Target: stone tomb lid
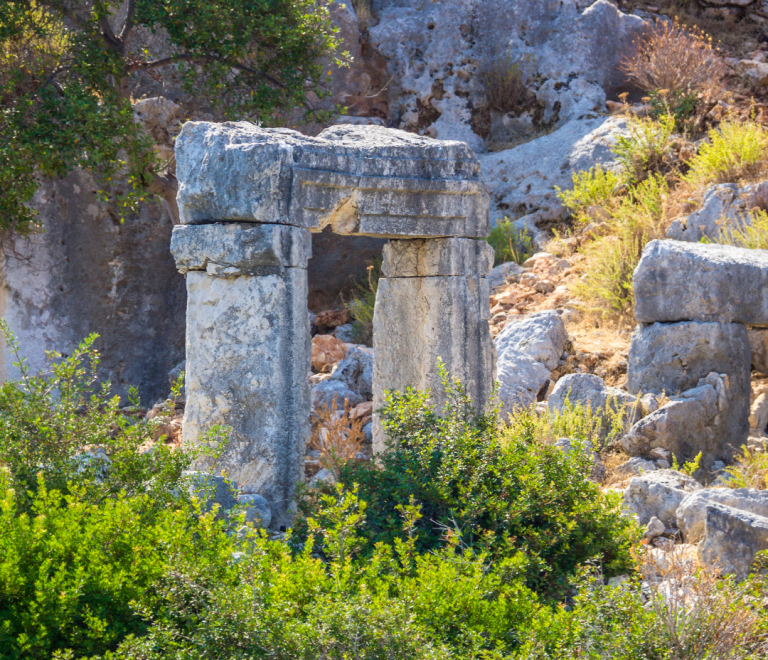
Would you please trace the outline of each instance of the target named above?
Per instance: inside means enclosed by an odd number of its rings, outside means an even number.
[[[484,238],[489,234],[489,201],[475,154],[462,142],[434,140],[398,130],[374,126],[333,125],[314,138],[286,129],[267,129],[245,122],[226,123],[190,122],[185,124],[176,142],[177,175],[179,182],[178,201],[182,225],[228,221],[238,221],[291,225],[319,231],[330,224],[336,233],[385,237],[433,237],[454,236]]]

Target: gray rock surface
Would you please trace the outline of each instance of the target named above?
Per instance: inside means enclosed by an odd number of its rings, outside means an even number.
[[[706,511],[708,503],[715,503],[768,518],[768,491],[762,491],[754,489],[707,488],[690,493],[681,503],[677,511],[677,526],[684,534],[687,543],[697,543],[705,535],[706,519]]]
[[[507,262],[495,267],[489,273],[487,278],[491,289],[502,286],[506,283],[507,279],[519,276],[524,270],[521,266],[514,262]]]
[[[751,368],[764,374],[768,375],[768,329],[764,328],[750,328],[748,331],[748,337],[751,353]]]
[[[374,341],[373,394],[374,410],[378,410],[384,402],[385,391],[402,390],[409,386],[432,391],[433,401],[440,407],[444,401],[444,393],[437,370],[438,360],[442,360],[450,377],[461,380],[470,396],[480,409],[488,404],[496,373],[495,352],[487,321],[490,315],[488,286],[484,277],[390,277],[379,279],[374,318]],[[384,434],[378,425],[378,415],[374,413],[374,452],[385,450]]]
[[[694,320],[705,321],[733,322],[761,326],[768,325],[768,251],[747,249],[715,244],[703,244],[666,240],[654,240],[647,244],[634,274],[635,317],[641,323],[690,321]]]
[[[492,216],[497,219],[506,216],[518,219],[519,224],[531,227],[537,221],[565,219],[567,212],[556,195],[555,185],[566,190],[572,188],[572,174],[577,171],[586,170],[598,163],[607,168],[613,167],[616,157],[611,150],[618,136],[626,133],[626,122],[623,118],[591,116],[591,118],[573,119],[555,131],[525,144],[506,150],[480,156],[482,172],[493,201]]]
[[[242,506],[245,511],[245,517],[244,522],[258,525],[266,529],[270,527],[272,517],[271,508],[269,504],[265,498],[258,494],[240,494],[237,499],[237,504]]]
[[[705,237],[715,242],[719,242],[723,231],[728,231],[750,223],[749,213],[755,209],[768,209],[768,181],[761,183],[743,187],[731,183],[714,185],[705,192],[702,208],[683,219],[674,221],[669,227],[666,236],[671,239],[698,243]]]
[[[203,472],[190,470],[181,474],[186,482],[190,495],[203,500],[203,511],[209,512],[216,504],[219,508],[220,514],[229,510],[237,504],[236,494],[237,490],[237,484],[224,477]]]
[[[306,378],[310,365],[311,349],[307,305],[306,257],[309,251],[309,233],[300,229],[293,238],[304,236],[306,247],[288,252],[292,259],[282,265],[282,274],[252,275],[211,273],[210,259],[196,258],[194,264],[207,269],[187,271],[186,403],[183,427],[183,442],[195,443],[211,426],[222,425],[231,428],[227,449],[217,466],[238,482],[252,484],[272,507],[272,525],[279,527],[290,523],[289,507],[296,485],[302,478],[302,462],[309,431],[309,389]],[[226,223],[205,228],[205,232],[218,231],[228,238],[233,230]],[[254,251],[262,248],[274,257],[273,247],[256,241],[249,244]],[[247,253],[244,257],[250,264],[259,257]],[[212,239],[205,243],[217,248],[221,242]],[[182,267],[189,268],[193,261],[185,260]],[[187,235],[188,228],[179,228],[179,232]]]
[[[701,485],[694,479],[674,470],[656,470],[631,479],[627,488],[624,492],[624,508],[636,515],[641,525],[647,525],[652,518],[656,517],[667,526],[673,526],[676,522],[676,513],[680,504],[689,492],[701,489]]]
[[[659,469],[655,462],[638,457],[633,457],[613,469],[613,474],[617,476],[625,478],[635,476],[639,476],[645,473],[655,471]]]
[[[768,518],[752,513],[709,501],[706,506],[705,535],[698,547],[699,562],[704,566],[742,578],[747,575],[757,552],[768,549]]]
[[[438,239],[390,240],[383,250],[384,259],[382,267],[384,277],[480,276],[484,277],[493,268],[494,251],[487,241],[462,238],[443,238]]]
[[[486,237],[489,231],[488,197],[479,175],[479,164],[473,153],[461,142],[442,142],[383,127],[343,125],[330,127],[314,138],[286,129],[265,129],[246,122],[227,123],[187,122],[176,142],[177,175],[179,180],[178,202],[182,224],[205,224],[219,219],[293,225],[319,231],[330,225],[335,233],[388,237],[453,236]]]
[[[519,321],[513,321],[508,323],[494,341],[497,354],[497,376],[499,383],[499,396],[502,403],[501,413],[504,418],[518,407],[527,407],[536,402],[538,395],[548,382],[552,370],[558,363],[568,337],[562,319],[555,311],[547,311],[529,315]]]
[[[688,461],[693,461],[700,452],[700,467],[708,471],[718,461],[730,461],[734,453],[748,435],[748,422],[745,430],[743,420],[736,418],[733,413],[741,407],[742,400],[734,400],[727,376],[712,373],[698,382],[697,386],[680,394],[654,412],[639,421],[621,438],[620,443],[624,451],[633,456],[647,456],[654,448],[662,448],[671,452],[681,465]]]
[[[364,397],[350,389],[344,381],[329,378],[311,386],[311,405],[313,409],[318,410],[324,407],[333,408],[335,402],[337,410],[343,410],[345,401],[349,401],[350,405],[354,406],[365,401]]]
[[[581,373],[573,373],[564,376],[558,380],[548,398],[547,402],[550,409],[560,411],[565,407],[566,401],[588,407],[594,412],[604,411],[609,407],[614,411],[624,408],[628,419],[633,419],[637,413],[634,409],[637,402],[637,397],[620,388],[607,386],[603,379],[593,374]]]
[[[324,405],[331,407],[335,396],[337,400],[337,408],[343,409],[345,399],[349,401],[352,406],[373,398],[373,357],[371,352],[358,348],[350,348],[345,358],[336,365],[331,377],[311,387],[312,407],[317,408]]]
[[[387,59],[393,82],[390,88],[390,113],[402,128],[424,132],[439,138],[462,140],[478,151],[484,149],[486,136],[495,142],[525,138],[545,126],[555,126],[605,108],[606,93],[615,94],[622,81],[616,66],[644,21],[637,17],[623,14],[607,1],[565,0],[554,5],[546,0],[489,0],[480,11],[470,0],[450,0],[437,4],[424,4],[411,0],[385,1],[381,5],[378,25],[369,29],[371,45]],[[532,100],[518,111],[505,114],[488,111],[484,114],[485,98],[481,71],[497,57],[504,55],[530,69],[526,82]]]
[[[684,454],[677,457],[679,461],[692,459],[700,450],[706,455],[702,467],[710,467],[713,461],[730,458],[734,447],[739,447],[748,437],[750,406],[750,350],[746,327],[736,323],[691,322],[687,323],[640,325],[633,334],[630,346],[627,387],[631,393],[650,392],[675,397],[685,391],[685,396],[657,411],[638,424],[623,441],[631,451],[641,453],[658,446]],[[712,381],[713,391],[687,392],[700,386],[710,373],[725,374],[724,388]]]

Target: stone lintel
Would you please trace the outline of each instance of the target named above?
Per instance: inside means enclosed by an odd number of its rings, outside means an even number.
[[[435,239],[414,239],[392,240],[384,246],[383,253],[384,259],[382,269],[386,278],[444,276],[467,276],[485,278],[493,266],[494,250],[485,240],[464,238],[437,238]]]
[[[311,236],[308,230],[277,224],[217,223],[204,225],[182,225],[174,227],[171,243],[171,251],[176,261],[177,268],[183,273],[203,270],[212,275],[224,276],[280,274],[286,268],[307,268],[307,263],[311,255]]]
[[[484,238],[490,231],[488,195],[480,175],[479,161],[464,143],[433,140],[401,131],[374,126],[334,126],[313,138],[285,129],[264,129],[245,122],[219,124],[204,122],[188,122],[176,142],[177,174],[179,182],[178,202],[182,224],[234,221],[292,225],[318,231],[331,224],[336,233],[384,237],[462,236]]]

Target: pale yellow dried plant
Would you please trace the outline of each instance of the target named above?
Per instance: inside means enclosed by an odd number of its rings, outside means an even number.
[[[355,419],[351,419],[352,405],[345,399],[343,409],[339,409],[335,396],[331,406],[323,405],[316,411],[313,421],[313,426],[309,444],[310,449],[319,451],[321,465],[328,470],[338,479],[341,470],[346,463],[355,459],[356,454],[361,451],[364,439],[363,424],[363,418],[359,417]]]

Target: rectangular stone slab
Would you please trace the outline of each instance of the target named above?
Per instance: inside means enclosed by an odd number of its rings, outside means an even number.
[[[219,277],[200,271],[188,271],[187,276],[186,383],[186,404],[183,426],[183,442],[195,444],[214,424],[230,427],[229,444],[217,467],[249,492],[260,494],[269,501],[272,512],[272,526],[277,528],[291,524],[289,508],[297,485],[303,478],[305,446],[309,438],[310,393],[307,377],[310,367],[311,348],[307,305],[307,271],[299,268],[286,268],[282,275]]]
[[[205,225],[181,225],[174,227],[171,242],[171,252],[181,273],[194,270],[213,270],[212,274],[225,274],[229,275],[278,273],[287,267],[307,268],[308,261],[311,257],[311,235],[308,230],[290,226],[241,223],[218,223]]]
[[[654,240],[647,244],[634,274],[635,314],[637,320],[642,323],[687,321],[691,320],[733,322],[759,326],[768,326],[768,251],[747,249],[715,244],[702,244],[665,240]]]
[[[336,233],[385,237],[487,236],[490,230],[488,195],[480,176],[479,162],[465,143],[432,140],[406,132],[374,126],[333,126],[314,138],[286,129],[264,129],[246,122],[228,123],[188,122],[176,141],[177,177],[179,181],[178,202],[182,224],[202,224],[219,221],[241,221],[291,225],[319,231],[330,224]]]
[[[484,278],[492,268],[495,254],[493,249],[485,240],[462,238],[391,240],[383,249],[383,260],[382,271],[386,277],[469,276],[479,276]]]
[[[488,404],[496,374],[496,355],[487,320],[490,316],[487,279],[476,277],[397,277],[380,279],[376,296],[374,320],[374,350],[373,391],[374,411],[380,410],[388,390],[402,391],[407,387],[432,390],[433,400],[440,407],[445,400],[437,368],[438,359],[442,360],[450,376],[461,380],[472,400],[481,409]],[[387,449],[377,414],[374,414],[373,444],[374,452],[379,454]]]

